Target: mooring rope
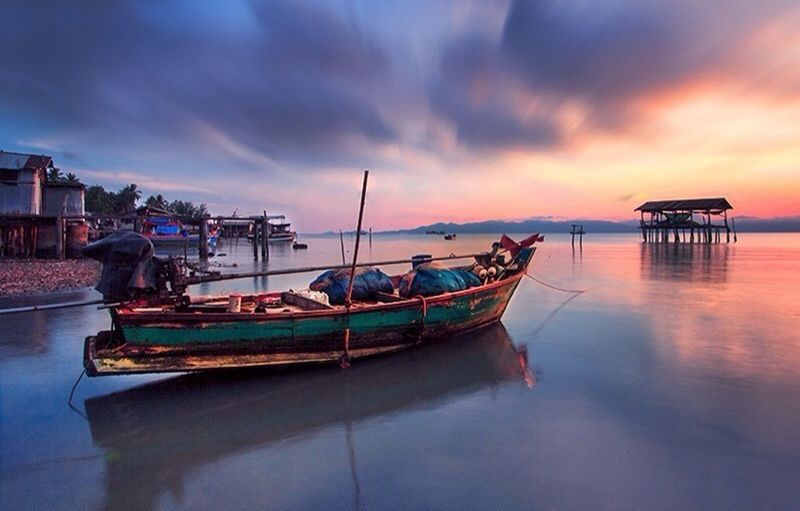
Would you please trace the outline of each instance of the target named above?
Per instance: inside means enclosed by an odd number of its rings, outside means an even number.
[[[420,330],[417,342],[421,342],[425,333],[426,329],[426,321],[428,305],[425,297],[421,295],[416,295],[415,298],[421,300],[421,317]]]
[[[88,419],[85,414],[81,412],[78,408],[73,405],[73,397],[76,389],[83,376],[86,374],[87,370],[88,369],[84,368],[72,387],[68,399],[68,406],[85,419],[89,420]]]
[[[574,290],[562,288],[552,285],[537,278],[525,272],[525,276],[542,285],[551,289],[561,292],[575,294],[580,294],[585,293],[589,289],[583,290]]]

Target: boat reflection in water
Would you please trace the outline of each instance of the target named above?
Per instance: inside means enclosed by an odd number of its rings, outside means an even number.
[[[323,428],[341,426],[348,427],[348,440],[351,424],[390,414],[432,407],[483,389],[515,381],[533,386],[533,378],[528,370],[526,351],[515,348],[503,325],[497,324],[480,331],[388,357],[360,361],[345,372],[331,366],[299,370],[224,373],[182,376],[88,400],[85,404],[94,442],[106,452],[107,508],[155,508],[164,489],[179,494],[187,473],[214,461],[268,446],[279,441],[311,434]],[[353,464],[354,483],[358,493],[357,475]]]

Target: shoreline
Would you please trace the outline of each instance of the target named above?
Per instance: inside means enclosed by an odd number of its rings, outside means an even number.
[[[67,292],[84,291],[91,289],[98,281],[100,274],[101,267],[100,263],[89,259],[56,260],[52,259],[1,259],[0,264],[0,299],[6,300],[20,298],[42,298]]]

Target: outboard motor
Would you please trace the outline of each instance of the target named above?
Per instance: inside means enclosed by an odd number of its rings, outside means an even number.
[[[145,294],[151,294],[159,291],[159,274],[164,262],[154,257],[154,248],[150,240],[140,234],[130,231],[119,231],[88,245],[81,250],[83,255],[102,263],[102,271],[100,280],[95,289],[100,292],[105,300],[112,301],[123,301],[138,298]]]

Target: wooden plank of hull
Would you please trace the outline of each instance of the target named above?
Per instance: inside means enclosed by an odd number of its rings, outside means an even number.
[[[122,374],[173,372],[185,372],[284,365],[332,362],[337,361],[341,355],[342,351],[282,353],[205,353],[200,352],[184,353],[169,352],[164,354],[150,354],[144,356],[123,351],[102,353],[96,349],[97,337],[87,338],[88,352],[84,363],[90,376]],[[350,351],[351,358],[358,358],[394,352],[408,347],[414,344],[397,345],[372,348],[356,349]]]

